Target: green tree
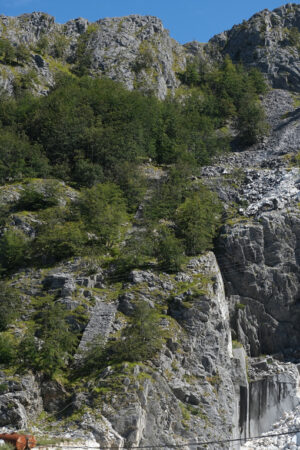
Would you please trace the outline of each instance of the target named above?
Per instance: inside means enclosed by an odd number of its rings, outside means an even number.
[[[77,182],[80,186],[91,187],[96,184],[100,183],[104,181],[104,176],[102,167],[98,164],[92,163],[89,159],[85,158],[82,152],[78,152],[74,160],[74,167],[72,172],[73,180]]]
[[[123,333],[121,342],[117,342],[112,348],[113,354],[113,359],[120,361],[145,361],[153,357],[161,348],[163,344],[163,332],[160,327],[160,318],[156,311],[144,302],[140,302],[136,306],[131,322],[125,329]]]
[[[152,232],[148,228],[136,231],[126,238],[125,245],[122,245],[120,251],[116,256],[113,264],[114,264],[116,271],[120,276],[120,277],[128,275],[130,271],[135,268],[142,267],[146,266],[149,260],[153,258],[155,245],[155,239]]]
[[[16,47],[15,52],[15,57],[18,63],[19,64],[28,63],[30,59],[30,52],[26,45],[22,44],[20,44]]]
[[[49,171],[48,161],[42,151],[40,145],[36,144],[31,144],[28,139],[23,133],[19,135],[12,130],[14,129],[2,129],[0,135],[0,182],[3,183],[8,180],[19,180],[25,177],[41,176],[46,175]]]
[[[189,179],[191,174],[191,171],[189,166],[182,164],[178,164],[175,166],[170,168],[167,176],[154,186],[153,192],[150,200],[146,202],[143,211],[143,216],[147,222],[151,222],[153,223],[157,222],[161,219],[172,220],[177,207],[182,203],[189,189],[190,185]]]
[[[189,63],[186,68],[186,70],[182,78],[182,81],[189,86],[194,86],[198,84],[200,80],[200,75],[198,69],[197,64]]]
[[[75,334],[70,331],[67,321],[67,313],[63,307],[57,303],[51,303],[45,305],[44,309],[40,312],[36,318],[36,322],[37,328],[35,334],[31,331],[27,333],[21,342],[19,348],[19,357],[27,366],[44,373],[51,377],[59,370],[67,366],[77,342],[77,338]]]
[[[15,48],[10,42],[8,39],[2,38],[0,40],[0,58],[5,64],[9,64],[10,65],[14,62],[16,57]]]
[[[7,333],[0,333],[0,364],[11,364],[15,359],[17,347],[16,348],[16,343],[12,336]]]
[[[251,94],[247,94],[242,98],[239,110],[238,119],[238,123],[239,137],[242,143],[246,145],[251,145],[256,143],[264,136],[268,133],[269,128],[265,120],[265,115],[264,111],[261,106],[255,98]]]
[[[122,235],[122,226],[128,219],[126,211],[126,203],[119,188],[115,185],[110,183],[96,185],[90,189],[84,189],[78,204],[82,219],[87,230],[95,234],[93,242],[96,245],[103,246],[109,249],[116,243],[119,241]]]
[[[84,253],[84,248],[88,241],[88,238],[80,222],[74,222],[56,223],[52,221],[40,227],[36,238],[32,245],[31,254],[32,258],[37,261],[44,264],[52,264],[57,261]],[[61,220],[58,217],[57,220]]]
[[[0,266],[2,271],[6,271],[15,270],[21,267],[26,264],[28,256],[28,248],[29,244],[27,239],[23,232],[17,229],[9,228],[3,234],[0,239]]]
[[[12,288],[7,285],[4,281],[0,281],[0,332],[5,331],[10,324],[20,315],[22,308],[21,298],[19,292]]]
[[[175,217],[175,223],[178,228],[177,235],[184,240],[187,255],[196,255],[213,247],[213,238],[215,237],[220,221],[221,206],[216,195],[204,187],[201,187],[199,192],[195,192],[192,196],[188,197],[178,208]]]
[[[163,270],[172,272],[180,270],[182,264],[184,260],[184,248],[180,240],[176,238],[175,234],[172,230],[165,226],[161,226],[158,232],[156,245],[155,252],[158,262]]]

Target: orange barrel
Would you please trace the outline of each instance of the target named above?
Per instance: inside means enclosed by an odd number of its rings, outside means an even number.
[[[23,435],[16,433],[3,433],[5,434],[0,434],[0,439],[1,439],[8,443],[12,445],[18,450],[22,450],[34,448],[36,445],[36,440],[34,436],[30,435]]]

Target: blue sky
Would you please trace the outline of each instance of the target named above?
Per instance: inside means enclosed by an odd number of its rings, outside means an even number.
[[[172,37],[183,43],[195,40],[206,43],[210,37],[242,21],[251,17],[254,13],[266,8],[271,10],[285,3],[280,0],[155,0],[0,0],[0,14],[10,15],[12,16],[21,14],[25,12],[40,11],[46,12],[54,16],[58,22],[63,23],[73,18],[84,17],[92,21],[105,17],[121,16],[131,14],[147,14],[154,15],[162,19],[165,27],[169,29]],[[300,0],[294,0],[293,3],[300,4]]]

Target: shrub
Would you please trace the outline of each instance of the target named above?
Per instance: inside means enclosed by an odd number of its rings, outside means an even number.
[[[249,94],[242,97],[241,103],[239,108],[238,123],[239,137],[243,144],[250,145],[254,144],[260,140],[263,136],[267,134],[269,128],[265,120],[265,115],[264,111],[259,103],[255,99],[251,94]]]
[[[16,206],[17,210],[38,211],[36,210],[45,209],[54,206],[58,205],[58,201],[57,194],[58,196],[57,182],[53,181],[53,182],[48,181],[43,183],[39,188],[41,190],[38,190],[32,186],[27,186],[24,191],[22,191],[20,198]]]
[[[12,288],[8,287],[4,281],[0,281],[0,332],[5,331],[15,318],[16,319],[20,314],[22,305],[20,294]]]
[[[164,342],[163,338],[164,334],[160,327],[160,319],[156,311],[144,302],[139,302],[136,306],[130,322],[124,330],[120,340],[105,343],[103,338],[100,334],[90,346],[84,354],[81,363],[79,373],[89,373],[95,370],[99,370],[111,363],[117,364],[126,361],[134,362],[145,361],[153,357],[161,348]]]
[[[145,361],[153,357],[161,348],[163,344],[163,332],[160,327],[160,319],[156,311],[144,302],[140,302],[136,306],[131,322],[125,329],[123,333],[121,342],[117,342],[112,348],[113,354],[113,359],[120,362],[123,361],[130,361],[134,362],[139,361]]]
[[[87,231],[95,233],[94,245],[110,248],[121,238],[121,227],[127,219],[126,208],[126,203],[119,188],[115,185],[111,183],[99,184],[89,189],[83,190],[78,204],[80,213]]]
[[[45,36],[41,36],[37,43],[36,48],[36,52],[42,54],[42,55],[46,54],[49,47],[49,42],[48,38],[44,35]]]
[[[5,443],[1,445],[1,450],[14,450],[15,447],[11,444],[7,443]]]
[[[16,47],[15,52],[15,56],[18,63],[19,64],[27,63],[30,59],[30,52],[28,48],[24,44],[20,44]]]
[[[87,347],[84,351],[81,352],[79,362],[79,371],[82,373],[86,373],[88,374],[94,371],[94,370],[101,369],[105,363],[107,357],[106,346],[105,341],[102,335],[98,335]]]
[[[12,64],[14,61],[16,56],[15,51],[15,47],[10,43],[8,39],[2,38],[0,40],[0,59],[6,64]]]
[[[16,97],[20,97],[24,96],[27,91],[33,89],[35,86],[39,81],[37,72],[33,69],[32,69],[25,73],[21,73],[16,76],[15,77],[13,83],[14,93]]]
[[[71,332],[66,321],[66,315],[67,313],[61,305],[57,303],[51,303],[45,305],[44,309],[37,315],[36,320],[37,329],[35,335],[32,331],[28,331],[19,346],[18,358],[28,367],[41,371],[51,377],[59,370],[66,366],[76,345],[77,341],[76,335]]]
[[[81,77],[88,74],[91,65],[92,59],[92,52],[88,45],[91,38],[97,31],[99,27],[95,24],[90,24],[87,29],[85,33],[81,34],[77,42],[76,58],[76,62],[72,70],[74,74],[75,74]]]
[[[8,204],[0,203],[0,227],[2,227],[6,225],[7,224],[10,208],[10,207]]]
[[[290,44],[290,45],[294,46],[298,48],[300,47],[300,33],[297,27],[292,27],[292,28],[288,30],[288,37]]]
[[[53,49],[53,56],[56,58],[62,58],[64,55],[67,48],[69,42],[66,36],[62,35],[56,35],[54,40]]]
[[[16,270],[27,262],[28,254],[28,240],[22,231],[15,229],[10,228],[5,231],[2,236],[0,240],[0,264],[3,271]]]
[[[180,240],[176,238],[174,232],[166,226],[162,226],[159,230],[157,238],[157,245],[155,251],[158,262],[163,270],[172,272],[180,270],[182,264],[184,260],[184,248]]]
[[[84,247],[88,240],[88,238],[83,228],[81,223],[73,222],[67,222],[65,223],[49,223],[43,226],[38,230],[38,234],[33,244],[32,253],[32,257],[43,264],[51,264],[57,261],[77,255],[82,254]]]
[[[212,193],[206,187],[201,187],[199,191],[187,198],[184,202],[177,210],[175,218],[175,222],[178,228],[178,235],[184,240],[186,252],[189,255],[195,255],[213,247],[213,239],[220,224],[220,219],[221,207],[216,194]]]
[[[126,244],[122,246],[113,263],[116,271],[120,277],[128,275],[130,271],[136,268],[145,266],[149,260],[154,254],[155,240],[153,235],[150,230],[146,229],[139,232],[136,231],[126,239],[125,243]]]
[[[154,60],[153,49],[152,49],[150,44],[147,43],[147,41],[143,41],[140,45],[139,50],[139,54],[133,64],[132,68],[134,72],[138,73],[143,70],[148,69],[149,69],[153,66]]]
[[[14,361],[16,353],[16,345],[14,340],[9,334],[5,333],[0,333],[0,364],[8,364]]]
[[[196,86],[200,83],[201,77],[200,78],[199,63],[196,62],[198,61],[192,61],[190,59],[187,63],[185,71],[182,73],[178,73],[177,75],[181,82],[189,86]]]

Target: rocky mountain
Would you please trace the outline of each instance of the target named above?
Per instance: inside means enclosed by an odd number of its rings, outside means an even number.
[[[29,73],[32,90],[44,95],[54,82],[56,72],[106,76],[124,83],[128,88],[154,92],[161,99],[181,85],[176,73],[183,71],[189,58],[207,62],[219,61],[228,53],[234,61],[261,68],[272,86],[262,100],[270,128],[269,136],[246,150],[225,153],[200,170],[192,180],[195,187],[201,182],[218,194],[226,212],[226,218],[213,250],[188,259],[178,272],[168,273],[151,268],[131,270],[126,276],[94,259],[78,257],[55,264],[50,267],[21,269],[10,275],[10,285],[18,290],[26,307],[21,322],[13,325],[14,334],[21,337],[32,316],[46,300],[66,307],[68,324],[81,335],[74,357],[73,368],[79,368],[84,356],[99,337],[105,342],[116,342],[132,319],[139,300],[159,315],[159,326],[164,332],[164,343],[154,357],[142,362],[130,361],[108,366],[91,378],[84,373],[70,380],[55,379],[30,371],[11,371],[4,366],[0,372],[0,426],[4,430],[27,429],[51,443],[76,441],[78,446],[118,448],[136,446],[175,445],[214,449],[225,448],[240,449],[242,439],[260,435],[271,429],[292,433],[285,438],[246,444],[245,448],[299,448],[296,433],[299,413],[300,313],[299,305],[300,211],[299,140],[300,136],[299,95],[300,5],[288,4],[271,12],[266,10],[253,16],[249,21],[215,37],[207,44],[192,43],[182,46],[172,40],[158,18],[136,16],[101,20],[92,24],[81,18],[59,26],[48,14],[35,13],[14,18],[0,17],[1,39],[22,50],[19,59],[3,50],[0,71],[2,87],[12,95]],[[48,180],[29,180],[0,187],[1,204],[11,206],[10,225],[32,239],[37,221],[42,219],[31,212],[18,212],[16,205],[28,187],[47,197]],[[154,186],[160,183],[168,168],[153,166],[148,162],[141,167],[149,180],[148,199]],[[60,181],[58,204],[74,203],[80,192]],[[142,204],[135,225],[129,232],[134,233],[144,225]]]
[[[180,84],[175,73],[185,68],[185,53],[183,47],[170,37],[168,31],[164,29],[161,21],[155,17],[134,15],[126,17],[107,19],[101,19],[93,24],[84,19],[72,20],[63,25],[55,23],[53,17],[43,13],[23,14],[16,18],[0,16],[0,37],[8,41],[16,47],[20,46],[28,52],[26,61],[13,60],[11,65],[2,66],[0,72],[1,84],[8,92],[12,93],[18,81],[22,83],[27,74],[31,80],[32,86],[38,93],[42,93],[53,84],[55,72],[59,71],[80,73],[85,72],[93,76],[104,76],[123,83],[130,89],[138,88],[146,92],[154,91],[160,98],[164,98],[169,90],[173,91]]]
[[[300,17],[300,9],[299,4],[289,3],[284,6],[278,8],[273,11],[265,10],[254,15],[249,21],[245,21],[241,24],[212,38],[209,43],[210,51],[219,53],[220,56],[227,54],[236,62],[240,61],[248,65],[258,67],[262,72],[266,74],[271,84],[274,88],[281,88],[290,90],[299,91],[299,53],[300,37],[299,33]]]
[[[145,92],[155,92],[159,98],[165,98],[168,92],[173,92],[180,84],[177,74],[184,70],[187,58],[195,58],[208,63],[222,59],[227,53],[236,62],[242,61],[245,65],[257,67],[265,74],[273,87],[299,91],[300,6],[289,3],[271,12],[266,10],[256,14],[250,19],[214,37],[206,45],[193,42],[182,46],[169,36],[161,21],[155,17],[134,15],[126,17],[101,19],[93,24],[81,18],[70,21],[63,25],[55,23],[54,18],[44,13],[25,14],[18,17],[10,17],[0,16],[0,37],[13,45],[16,50],[21,44],[21,50],[27,54],[13,59],[0,66],[1,86],[10,93],[26,83],[39,94],[45,93],[54,82],[54,74],[59,71],[89,74],[93,76],[105,76],[124,83],[129,89],[139,89]]]

